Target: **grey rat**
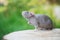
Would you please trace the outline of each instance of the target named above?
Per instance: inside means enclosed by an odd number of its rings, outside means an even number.
[[[40,30],[52,30],[53,28],[53,24],[52,20],[49,16],[42,14],[35,14],[31,12],[27,11],[23,11],[22,14],[23,17],[27,20],[29,24],[33,25],[35,28],[35,29]]]

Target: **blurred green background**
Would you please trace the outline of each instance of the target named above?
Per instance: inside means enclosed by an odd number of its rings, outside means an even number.
[[[54,11],[53,11],[55,6],[60,6],[60,1],[58,0],[53,1],[55,0],[0,0],[0,40],[2,40],[2,37],[7,34],[11,32],[22,30],[33,29],[34,29],[34,27],[26,23],[28,22],[23,18],[21,14],[23,10],[24,11],[29,11],[33,12],[37,14],[45,14],[49,16],[51,16],[49,17],[53,20],[54,24],[54,25],[56,28],[60,28],[60,19],[57,19],[55,13],[54,15]]]

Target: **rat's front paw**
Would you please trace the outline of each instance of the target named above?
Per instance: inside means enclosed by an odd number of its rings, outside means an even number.
[[[29,21],[28,24],[31,24]]]
[[[28,24],[30,24],[29,21]]]

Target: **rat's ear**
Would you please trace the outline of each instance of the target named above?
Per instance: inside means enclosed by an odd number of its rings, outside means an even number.
[[[31,15],[35,15],[32,11],[31,13],[30,11]]]

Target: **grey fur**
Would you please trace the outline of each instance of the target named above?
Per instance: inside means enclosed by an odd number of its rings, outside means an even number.
[[[42,14],[34,14],[30,12],[26,11],[23,11],[22,14],[23,17],[27,19],[28,23],[34,26],[36,28],[34,29],[41,30],[52,30],[53,28],[53,23],[51,18],[46,15]],[[30,15],[33,14],[33,16]],[[31,17],[30,18],[30,16],[31,16]]]

